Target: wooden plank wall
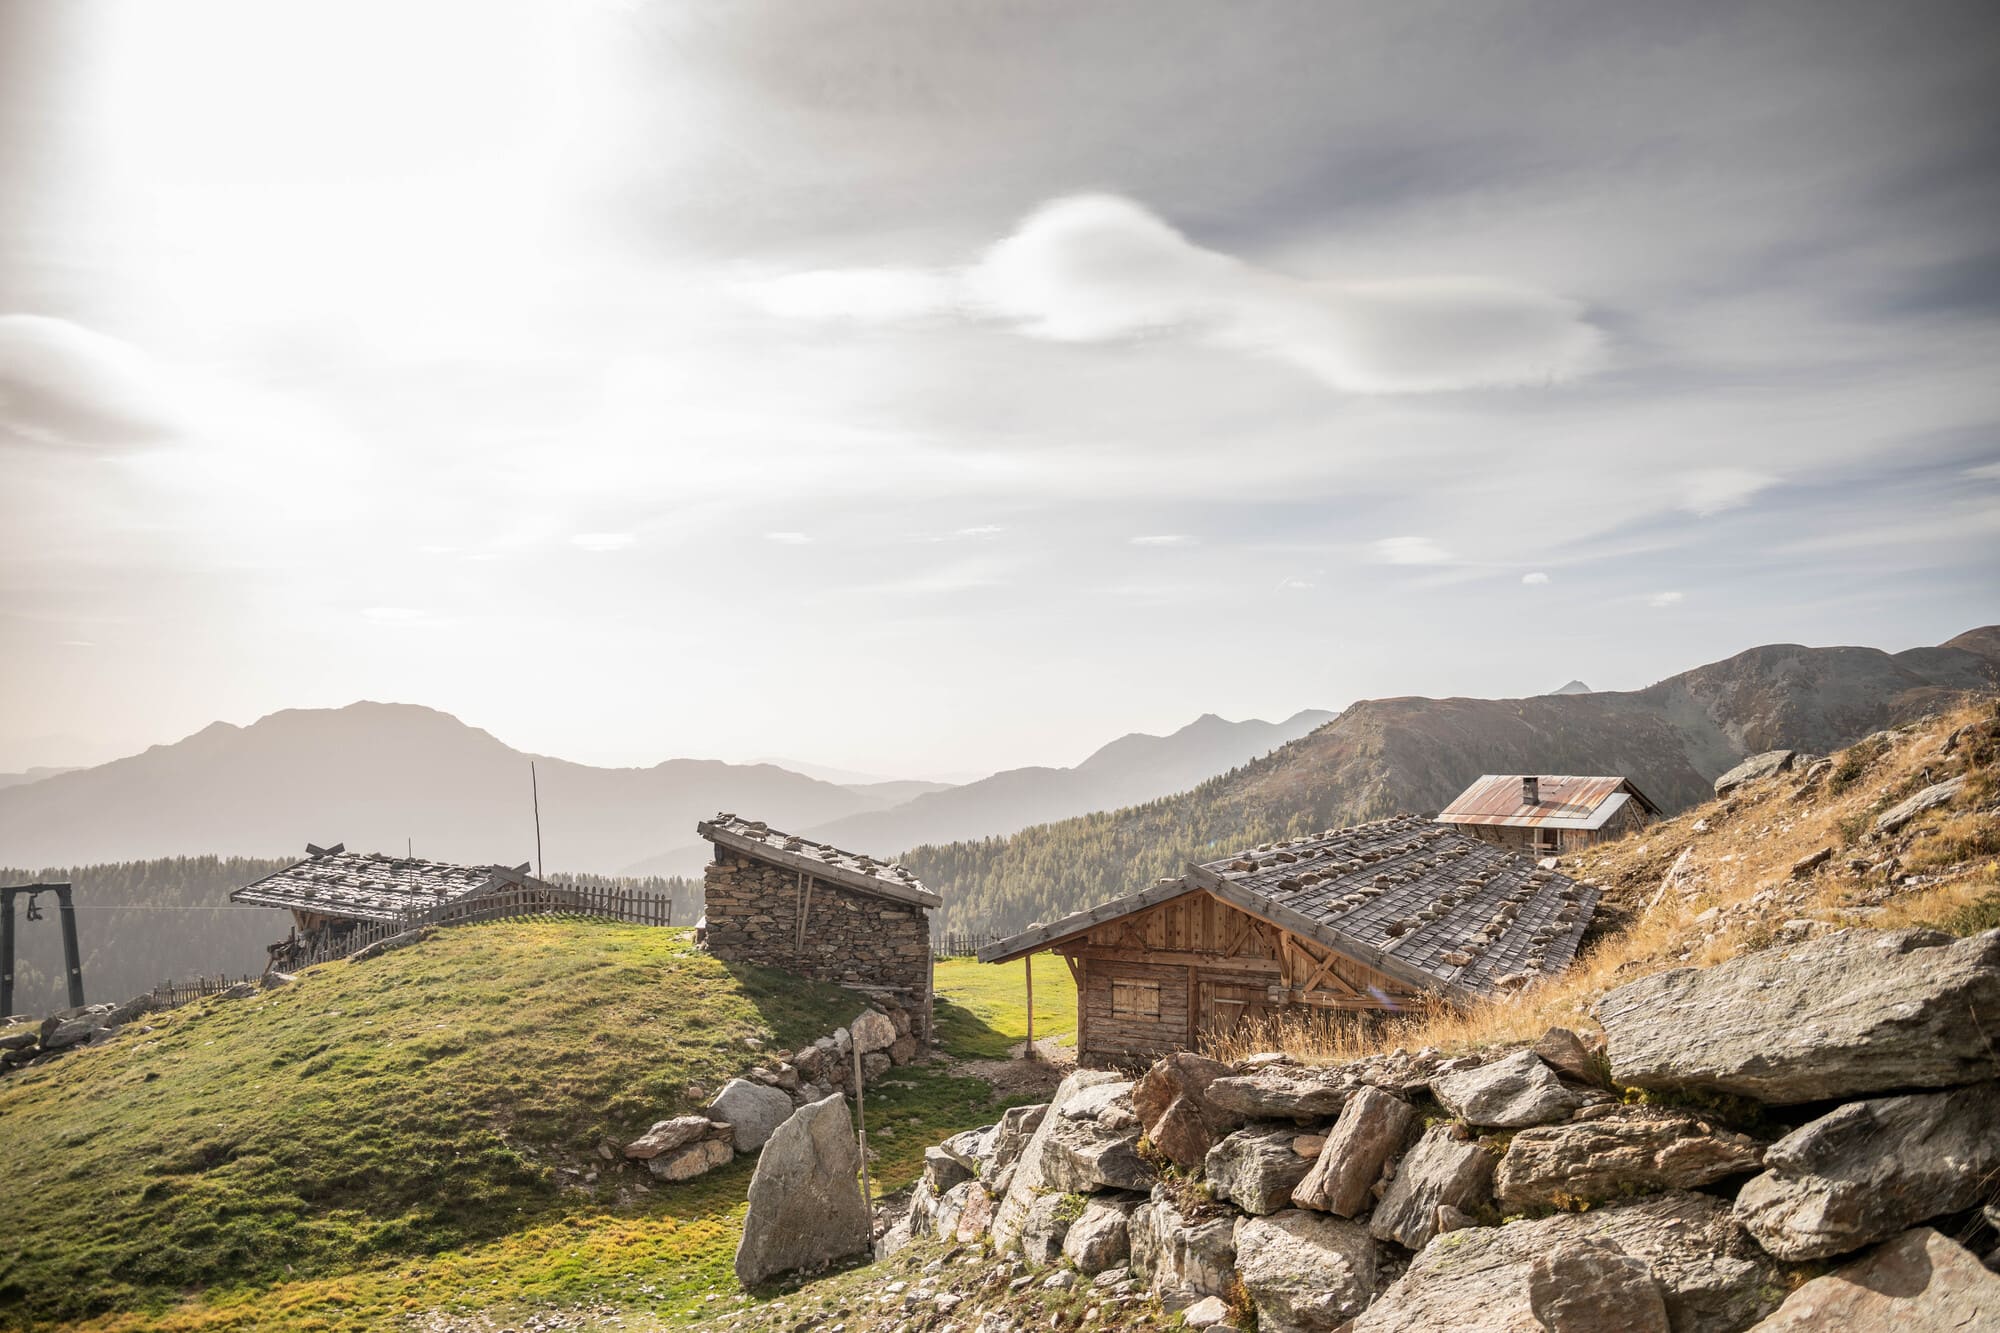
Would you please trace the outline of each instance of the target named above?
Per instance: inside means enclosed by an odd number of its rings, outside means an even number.
[[[1084,966],[1079,990],[1081,1054],[1109,1060],[1159,1055],[1187,1045],[1190,1000],[1187,971],[1184,967],[1091,959]],[[1160,1013],[1156,1019],[1113,1015],[1110,1002],[1113,979],[1131,979],[1156,983],[1160,989]]]

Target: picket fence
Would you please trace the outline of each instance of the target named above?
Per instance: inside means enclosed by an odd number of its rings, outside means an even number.
[[[980,932],[948,932],[932,937],[932,953],[934,958],[940,960],[974,956],[981,949],[1006,937],[996,931]]]

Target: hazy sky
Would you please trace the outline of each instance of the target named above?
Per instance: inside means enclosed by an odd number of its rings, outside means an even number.
[[[279,708],[386,698],[443,707],[519,746],[602,763],[781,754],[894,774],[1074,760],[1113,734],[1403,693],[1533,694],[1572,678],[1623,689],[1766,640],[1930,644],[2000,613],[2000,9],[1948,4],[979,3],[590,4],[0,1],[0,767],[92,761]]]

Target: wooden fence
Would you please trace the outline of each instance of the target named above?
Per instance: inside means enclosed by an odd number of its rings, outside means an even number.
[[[212,978],[199,978],[185,982],[163,981],[150,992],[152,1007],[156,1009],[174,1008],[224,991],[233,986],[246,983],[254,985],[259,984],[259,978],[247,975],[235,978],[224,975]]]
[[[932,952],[935,959],[944,959],[974,956],[981,949],[1006,937],[997,931],[980,932],[948,932],[932,937]]]

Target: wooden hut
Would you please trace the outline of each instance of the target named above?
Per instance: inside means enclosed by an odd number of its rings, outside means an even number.
[[[1627,778],[1615,776],[1488,774],[1475,781],[1438,816],[1438,823],[1451,825],[1481,840],[1533,853],[1540,857],[1556,855],[1639,829],[1661,813],[1660,808]]]
[[[1596,907],[1597,889],[1535,866],[1525,857],[1416,816],[1400,816],[1256,848],[1190,868],[1181,876],[1000,941],[979,952],[980,960],[996,964],[1047,950],[1064,957],[1078,990],[1077,1051],[1081,1063],[1124,1063],[1198,1045],[1204,1034],[1225,1034],[1240,1024],[1290,1007],[1327,1011],[1396,1011],[1430,993],[1461,1002],[1505,993],[1569,964]]]

